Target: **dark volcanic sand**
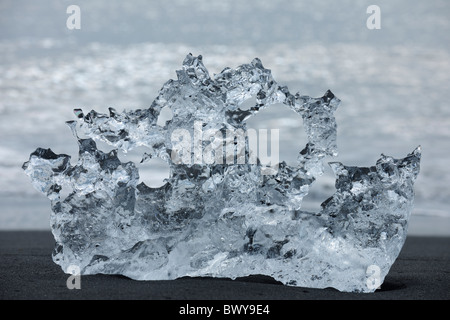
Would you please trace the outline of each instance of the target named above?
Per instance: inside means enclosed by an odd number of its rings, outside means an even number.
[[[242,278],[236,280],[207,278],[184,278],[167,281],[135,281],[122,276],[95,275],[81,277],[81,290],[69,290],[66,286],[67,274],[63,273],[61,268],[52,262],[51,255],[54,243],[51,233],[46,231],[1,231],[0,236],[0,299],[137,299],[208,300],[212,299],[225,300],[281,300],[308,299],[384,299],[390,300],[405,299],[450,299],[449,289],[450,285],[450,237],[408,237],[399,257],[391,269],[380,290],[370,294],[343,293],[333,289],[315,289],[285,286],[266,276],[254,276]]]

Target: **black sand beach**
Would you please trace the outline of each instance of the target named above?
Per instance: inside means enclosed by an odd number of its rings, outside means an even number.
[[[51,257],[54,242],[51,233],[46,231],[1,231],[0,236],[0,300],[32,299],[121,299],[196,300],[332,300],[338,299],[353,300],[446,300],[450,299],[450,237],[408,237],[399,257],[391,269],[381,288],[372,294],[343,293],[333,289],[315,289],[284,286],[270,278],[262,276],[253,276],[235,280],[206,278],[185,278],[169,281],[136,281],[120,276],[94,275],[96,276],[81,276],[81,289],[69,290],[66,285],[68,275],[62,272],[61,268],[52,262]]]

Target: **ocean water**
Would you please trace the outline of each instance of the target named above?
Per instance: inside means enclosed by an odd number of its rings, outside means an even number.
[[[211,75],[227,67],[236,67],[258,56],[280,84],[288,85],[290,91],[317,97],[329,89],[342,101],[337,113],[339,156],[328,161],[340,161],[347,165],[372,166],[382,153],[401,158],[421,144],[423,152],[420,175],[416,182],[416,203],[411,222],[411,234],[450,235],[450,172],[448,165],[450,154],[450,108],[447,96],[450,83],[450,2],[446,1],[363,1],[294,1],[282,0],[260,1],[215,1],[199,0],[110,2],[104,0],[78,1],[81,11],[81,30],[68,30],[66,25],[68,1],[5,1],[0,2],[0,207],[0,229],[49,229],[49,201],[33,188],[20,167],[37,147],[49,147],[57,153],[67,153],[77,160],[77,144],[65,122],[76,118],[71,110],[77,108],[106,112],[109,106],[119,110],[149,107],[165,80],[176,78],[175,72],[187,54],[201,55]],[[280,159],[293,162],[306,141],[300,118],[288,109],[275,106],[261,112],[248,122],[250,128],[280,129]],[[313,185],[311,192],[305,200],[305,209],[317,210],[321,202],[334,193],[334,176],[327,167],[324,176]],[[158,186],[168,174],[166,167],[158,161],[141,167],[142,181]],[[368,30],[366,7],[375,3],[381,8],[381,30]],[[127,154],[119,154],[122,159],[139,160],[141,150]]]

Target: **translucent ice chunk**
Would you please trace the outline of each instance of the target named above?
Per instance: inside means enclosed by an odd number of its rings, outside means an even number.
[[[78,120],[68,122],[79,145],[79,159],[75,165],[70,164],[70,156],[54,154],[50,149],[37,149],[23,167],[35,187],[50,198],[52,206],[51,227],[57,244],[52,259],[65,270],[71,265],[79,266],[83,274],[120,274],[139,280],[172,279],[183,276],[211,276],[235,278],[252,274],[266,274],[286,284],[316,288],[333,287],[343,291],[372,292],[381,284],[400,251],[406,237],[408,222],[414,199],[413,184],[419,172],[420,148],[399,160],[384,155],[370,168],[349,167],[339,163],[329,163],[337,176],[335,194],[323,203],[321,212],[312,213],[301,210],[302,201],[312,184],[323,172],[323,158],[337,155],[335,111],[341,102],[328,90],[321,99],[290,93],[287,87],[278,85],[259,59],[233,69],[228,68],[211,78],[200,57],[188,54],[176,78],[165,83],[149,109],[118,112],[111,108],[109,114],[74,110]],[[283,161],[266,166],[249,149],[252,139],[246,128],[246,120],[263,108],[281,103],[302,117],[308,140],[307,146],[291,146],[299,150],[297,165],[289,166]],[[158,156],[170,165],[170,175],[163,186],[153,189],[140,182],[138,169],[133,162],[122,163],[117,156],[117,150],[127,151],[144,145],[148,150],[143,154],[142,162]],[[106,142],[116,149],[106,154],[98,149],[94,140]],[[162,123],[157,120],[163,107],[171,111],[172,118]],[[255,105],[244,110],[239,107],[252,96],[257,96]],[[60,192],[65,187],[72,192],[64,198]],[[90,138],[79,139],[80,132]]]

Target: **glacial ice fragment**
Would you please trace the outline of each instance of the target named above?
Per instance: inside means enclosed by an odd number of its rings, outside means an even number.
[[[322,204],[321,211],[314,213],[301,211],[301,204],[311,185],[323,172],[322,163],[325,156],[337,156],[335,111],[341,102],[329,91],[319,98],[291,94],[287,87],[279,86],[258,58],[233,70],[228,68],[211,78],[200,57],[188,54],[176,78],[165,83],[150,108],[119,112],[111,108],[108,115],[91,111],[85,114],[81,109],[74,110],[78,120],[67,122],[79,144],[79,159],[75,165],[70,164],[70,156],[39,147],[22,166],[35,187],[49,197],[52,206],[51,227],[56,243],[52,259],[65,270],[71,265],[79,266],[83,274],[121,274],[138,280],[172,279],[183,276],[211,276],[235,278],[252,274],[265,274],[288,285],[319,288],[332,287],[342,291],[372,292],[381,284],[400,251],[405,239],[414,197],[413,184],[419,172],[420,147],[402,160],[383,155],[371,168],[350,167],[339,163],[329,163],[336,174],[336,193]],[[250,149],[251,140],[246,130],[246,120],[260,110],[281,102],[302,117],[309,142],[299,152],[297,165],[289,166],[285,162],[271,163],[268,169]],[[141,161],[159,157],[170,165],[170,176],[162,187],[151,188],[142,183],[138,184],[139,173],[135,163],[122,163],[117,155],[118,150],[127,151],[140,146],[148,148]],[[157,118],[164,107],[169,107],[174,117],[161,126]],[[113,151],[106,154],[97,148],[95,140],[105,142],[114,147]],[[256,104],[248,110],[240,110],[241,103],[256,95]],[[59,191],[67,187],[72,192],[64,198]],[[85,139],[78,138],[80,132],[89,137]]]

